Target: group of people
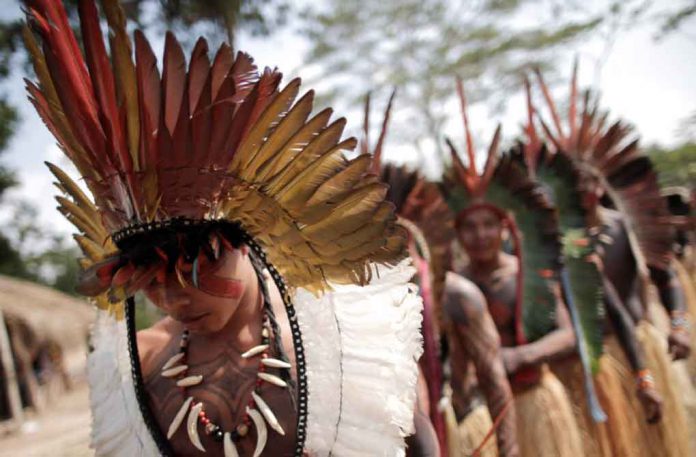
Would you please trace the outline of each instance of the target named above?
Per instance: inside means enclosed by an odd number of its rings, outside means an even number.
[[[695,367],[688,304],[696,305],[688,263],[690,229],[689,195],[662,192],[648,158],[642,155],[631,129],[620,121],[610,125],[591,93],[579,96],[574,75],[566,120],[562,118],[540,74],[536,80],[546,108],[536,107],[527,82],[528,119],[516,145],[502,154],[500,126],[486,151],[477,151],[470,133],[463,82],[457,80],[456,93],[462,104],[466,158],[447,140],[452,158],[441,179],[429,180],[407,167],[382,163],[393,93],[375,147],[370,143],[369,98],[359,155],[345,156],[359,141],[341,138],[346,120],[331,120],[331,108],[312,115],[313,90],[301,95],[299,78],[282,87],[278,70],[258,70],[250,57],[223,44],[211,58],[206,40],[198,40],[188,60],[174,35],[168,32],[161,64],[141,31],[129,37],[126,20],[117,0],[101,0],[111,48],[107,51],[95,0],[79,0],[81,47],[60,1],[26,0],[25,42],[34,63],[36,82],[27,81],[28,97],[81,177],[82,186],[53,164],[60,210],[79,230],[75,238],[84,254],[77,290],[98,305],[88,366],[93,419],[92,446],[98,455],[351,456],[687,456],[696,451],[689,439],[696,429]],[[136,329],[135,296],[141,291],[165,316],[150,328]],[[479,172],[476,153],[484,153],[485,164]]]

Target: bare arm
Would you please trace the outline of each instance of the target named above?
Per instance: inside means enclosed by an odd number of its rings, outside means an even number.
[[[603,277],[603,287],[604,303],[607,311],[607,315],[616,333],[622,348],[634,373],[646,368],[642,349],[637,340],[635,330],[635,324],[627,310],[625,308],[611,282],[605,277]]]
[[[618,339],[632,369],[634,374],[645,373],[646,367],[643,350],[636,337],[634,321],[619,298],[618,294],[607,277],[603,275],[603,283],[604,301],[609,319],[617,334]],[[637,388],[637,395],[646,414],[646,418],[649,423],[654,423],[660,420],[662,415],[662,399],[656,389],[649,387]]]
[[[568,311],[560,297],[560,292],[556,284],[554,292],[556,299],[556,329],[552,331],[540,339],[532,343],[511,348],[504,348],[505,351],[515,355],[511,358],[516,360],[511,364],[513,369],[508,368],[508,375],[524,367],[538,366],[544,363],[559,359],[567,356],[575,351],[576,345],[576,339]]]
[[[488,408],[493,419],[500,418],[500,423],[496,431],[496,437],[500,456],[519,456],[516,432],[516,421],[512,393],[500,352],[500,340],[494,323],[487,311],[485,299],[480,291],[473,283],[458,275],[448,273],[445,291],[444,309],[460,339],[464,350],[476,369],[479,387],[485,396]]]
[[[672,268],[664,269],[659,269],[650,267],[650,273],[651,279],[657,287],[662,304],[668,311],[672,320],[672,324],[670,333],[668,337],[668,344],[669,350],[675,360],[688,358],[691,352],[691,343],[688,326],[685,320],[686,301],[682,287],[677,276]]]
[[[406,457],[439,457],[440,453],[437,435],[428,414],[429,409],[427,385],[423,374],[419,366],[416,402],[414,412],[414,419],[415,433],[406,438],[407,447],[406,452]]]

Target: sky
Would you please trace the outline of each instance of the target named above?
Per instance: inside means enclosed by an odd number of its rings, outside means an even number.
[[[644,144],[659,143],[665,145],[677,144],[675,133],[680,121],[696,110],[696,59],[693,52],[696,37],[677,32],[658,42],[653,39],[654,28],[641,27],[619,35],[601,69],[596,64],[604,49],[602,44],[590,39],[569,50],[566,77],[570,72],[570,62],[575,54],[580,58],[580,84],[586,86],[591,84],[600,88],[602,95],[602,106],[610,108],[612,113],[634,124],[640,133]],[[59,234],[70,234],[73,228],[55,209],[54,190],[51,177],[43,161],[55,162],[70,172],[71,167],[55,144],[54,140],[35,113],[25,95],[21,72],[17,72],[5,86],[10,101],[19,108],[21,124],[7,151],[1,157],[2,163],[16,172],[21,185],[8,193],[9,202],[21,199],[28,201],[38,208],[37,224],[47,227]],[[253,55],[259,65],[278,66],[286,76],[306,76],[311,69],[302,66],[304,54],[308,47],[306,41],[289,31],[284,31],[270,38],[240,37],[239,48]],[[515,130],[523,118],[524,104],[521,94],[510,99],[506,113],[500,119],[492,119],[484,106],[473,106],[470,115],[477,118],[476,123],[486,125],[483,135],[489,139],[497,120]],[[385,150],[386,160],[407,161],[414,156],[405,144]],[[0,0],[0,17],[19,15],[18,3],[12,0]],[[361,121],[360,114],[356,112],[347,114],[349,132],[356,133]],[[10,215],[5,204],[0,210],[0,223]],[[153,45],[156,55],[161,55],[163,43],[155,41]],[[694,25],[693,21],[682,29],[687,30]],[[565,94],[566,88],[560,86],[559,93]]]

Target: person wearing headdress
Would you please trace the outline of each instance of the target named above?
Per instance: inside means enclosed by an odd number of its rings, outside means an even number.
[[[500,337],[502,359],[513,390],[518,444],[521,456],[582,456],[582,445],[569,400],[560,382],[548,369],[547,363],[571,353],[574,349],[576,341],[569,315],[562,303],[558,287],[561,251],[558,223],[554,209],[539,185],[530,180],[520,165],[509,156],[499,157],[500,126],[496,131],[488,150],[482,174],[477,173],[474,148],[470,132],[462,83],[458,80],[457,89],[461,104],[466,137],[468,164],[464,164],[452,143],[448,141],[452,157],[452,167],[445,176],[442,188],[445,200],[455,216],[456,235],[469,257],[469,264],[459,273],[472,281],[481,289]],[[513,254],[503,252],[503,230],[510,232]]]
[[[168,32],[161,68],[143,34],[137,30],[131,43],[118,0],[103,0],[102,7],[110,32],[110,59],[103,40],[98,11],[93,0],[78,1],[83,52],[69,24],[62,1],[25,0],[28,23],[24,36],[38,82],[26,81],[30,99],[83,180],[91,197],[62,170],[49,164],[60,191],[59,210],[80,230],[75,237],[84,254],[77,291],[92,298],[98,307],[88,365],[92,416],[92,445],[97,455],[131,456],[182,455],[266,456],[271,455],[404,455],[404,437],[412,433],[420,339],[421,302],[409,280],[415,272],[404,257],[405,233],[397,226],[392,204],[385,201],[386,186],[368,173],[371,158],[363,154],[349,161],[342,153],[356,147],[355,139],[341,139],[345,119],[330,122],[330,108],[312,116],[313,91],[298,98],[299,78],[280,88],[281,74],[275,70],[258,71],[250,57],[223,44],[210,62],[206,40],[198,40],[188,63],[174,35]],[[141,290],[166,316],[151,327],[136,332],[134,295]]]
[[[640,429],[628,413],[631,409],[630,399],[625,396],[621,384],[618,363],[604,351],[604,341],[618,339],[635,373],[646,369],[644,355],[635,335],[635,326],[622,303],[617,299],[612,287],[602,273],[601,262],[597,254],[597,237],[587,228],[589,215],[597,211],[582,194],[582,175],[571,159],[564,154],[547,148],[541,141],[537,131],[536,110],[532,101],[529,79],[524,79],[527,99],[527,123],[524,129],[524,138],[511,152],[525,167],[531,178],[541,183],[550,193],[558,211],[562,237],[564,260],[561,285],[563,296],[575,323],[579,342],[577,354],[553,363],[552,368],[566,388],[573,401],[575,416],[583,438],[584,456],[638,456],[647,452]],[[646,418],[650,422],[659,421],[661,414],[661,399],[653,384],[641,383],[638,394],[642,400]],[[572,87],[576,80],[574,75]]]
[[[539,84],[552,119],[551,125],[538,118],[550,146],[557,152],[568,156],[580,172],[581,189],[587,210],[588,228],[597,234],[603,274],[606,278],[604,293],[612,293],[615,303],[622,303],[636,327],[636,335],[645,356],[646,369],[642,369],[624,340],[622,348],[616,339],[608,339],[608,353],[625,367],[625,371],[634,375],[621,377],[626,397],[630,399],[634,415],[640,418],[643,409],[651,410],[655,401],[644,394],[657,390],[663,399],[662,418],[657,424],[648,424],[647,420],[637,422],[641,427],[640,436],[648,441],[643,447],[653,455],[676,456],[689,455],[685,406],[676,389],[670,355],[677,360],[688,356],[690,349],[688,328],[682,320],[684,309],[683,294],[676,284],[671,264],[671,247],[674,224],[659,193],[657,178],[648,157],[640,153],[637,140],[631,133],[631,128],[620,121],[607,126],[608,113],[601,113],[589,92],[585,93],[582,111],[578,110],[578,96],[574,77],[571,86],[568,125],[564,129],[548,88],[538,72]],[[649,306],[649,284],[651,280],[657,288],[662,304],[672,315],[672,325],[664,336],[647,319],[664,312],[661,307]]]
[[[438,279],[432,277],[432,272],[437,274],[430,246],[437,250],[446,227],[440,226],[426,236],[421,227],[428,224],[428,219],[439,216],[433,212],[442,208],[437,190],[429,186],[418,172],[410,171],[407,167],[383,163],[382,157],[394,100],[397,92],[394,88],[387,102],[377,140],[373,148],[370,141],[370,129],[371,93],[367,94],[365,101],[363,131],[363,137],[360,145],[361,153],[372,156],[371,172],[380,177],[381,181],[388,185],[386,200],[394,204],[397,217],[397,224],[404,228],[408,235],[407,250],[417,270],[414,280],[419,287],[419,293],[423,300],[423,319],[421,330],[423,341],[423,355],[419,360],[419,385],[417,403],[414,420],[417,433],[407,439],[408,450],[409,454],[439,456],[447,447],[445,424],[443,416],[439,410],[442,394],[442,374],[439,343],[440,335],[434,290]]]
[[[396,205],[398,221],[409,233],[409,253],[416,263],[418,270],[417,280],[424,303],[424,318],[423,322],[424,354],[420,361],[427,392],[423,408],[428,411],[439,439],[441,449],[446,450],[449,456],[469,456],[484,442],[492,427],[489,411],[496,417],[501,416],[501,423],[495,434],[497,440],[489,440],[481,450],[484,457],[489,455],[518,456],[515,432],[514,406],[508,403],[511,393],[499,352],[499,338],[480,291],[474,284],[462,277],[449,272],[450,247],[454,237],[454,221],[436,185],[426,181],[419,171],[410,170],[406,165],[383,164],[382,154],[395,91],[388,102],[379,136],[373,151],[373,173],[381,175],[381,180],[389,185],[387,199]],[[439,343],[441,335],[446,326],[450,351],[451,384],[456,386],[443,411],[443,379]],[[368,95],[365,110],[363,153],[369,153],[369,119],[370,99]],[[469,316],[465,321],[460,318],[463,314]]]

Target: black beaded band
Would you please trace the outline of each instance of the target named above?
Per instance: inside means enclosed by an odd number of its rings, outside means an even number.
[[[174,455],[168,440],[160,428],[148,404],[147,392],[144,386],[137,343],[135,323],[135,301],[133,297],[129,297],[126,301],[125,314],[127,329],[128,347],[131,365],[131,371],[134,384],[134,389],[135,395],[143,420],[161,455],[166,457]]]

